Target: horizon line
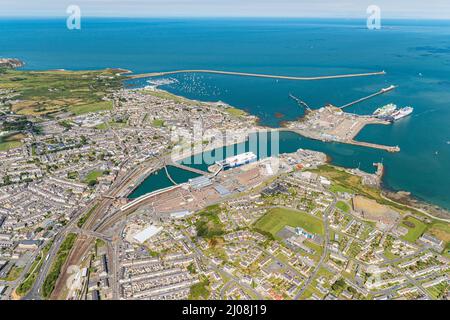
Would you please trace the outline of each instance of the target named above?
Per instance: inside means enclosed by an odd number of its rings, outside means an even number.
[[[125,16],[105,15],[100,16],[96,15],[83,15],[84,18],[117,19],[292,19],[316,19],[329,20],[333,19],[342,20],[366,20],[368,17],[360,17],[352,16],[354,17],[334,16],[213,16],[215,15],[207,16],[169,16],[150,16],[133,16],[129,15]],[[21,19],[48,19],[52,18],[56,19],[61,18],[67,18],[67,15],[22,15],[18,16],[12,15],[0,15],[0,19],[6,18]],[[415,20],[428,21],[449,21],[449,18],[415,17],[391,16],[382,18],[382,20],[407,20],[411,21]]]

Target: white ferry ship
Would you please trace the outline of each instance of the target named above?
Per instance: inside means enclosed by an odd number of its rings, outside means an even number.
[[[395,121],[399,120],[411,114],[414,110],[412,107],[405,107],[393,113],[392,116],[394,120]]]
[[[376,116],[380,117],[384,117],[392,115],[397,109],[397,105],[391,103],[377,109],[373,114]]]
[[[242,154],[241,154],[227,158],[221,161],[216,161],[216,164],[221,165],[224,169],[237,167],[243,165],[251,163],[256,161],[257,160],[257,156],[252,152],[247,152]]]

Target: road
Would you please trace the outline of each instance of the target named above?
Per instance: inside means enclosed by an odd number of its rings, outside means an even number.
[[[60,246],[66,237],[70,232],[71,229],[75,227],[79,217],[86,211],[90,210],[95,204],[95,201],[92,201],[87,207],[80,210],[75,214],[73,219],[55,236],[53,243],[46,257],[44,257],[44,261],[37,276],[35,283],[30,291],[23,299],[28,300],[38,300],[42,299],[40,290],[43,284],[52,264],[53,260],[56,256]]]
[[[333,201],[327,208],[324,212],[323,216],[324,230],[324,248],[320,259],[314,270],[310,276],[306,281],[298,293],[295,295],[294,300],[298,300],[303,294],[312,282],[317,275],[323,263],[327,257],[328,253],[328,249],[330,238],[329,228],[328,221],[328,216],[335,208],[337,201],[336,196],[332,193],[329,194],[333,196]]]

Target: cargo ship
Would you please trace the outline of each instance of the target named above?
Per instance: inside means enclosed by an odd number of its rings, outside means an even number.
[[[232,168],[251,163],[256,161],[257,160],[257,156],[252,152],[247,152],[242,154],[241,154],[227,158],[221,161],[216,161],[216,165],[217,164],[221,166],[225,169]]]
[[[399,109],[399,110],[395,112],[391,115],[394,120],[395,121],[399,120],[411,114],[414,110],[412,107],[404,107],[406,108]]]

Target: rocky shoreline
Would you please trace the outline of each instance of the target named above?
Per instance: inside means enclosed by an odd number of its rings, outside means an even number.
[[[22,67],[26,64],[24,62],[18,59],[14,58],[0,58],[0,68],[9,68],[13,69]]]

